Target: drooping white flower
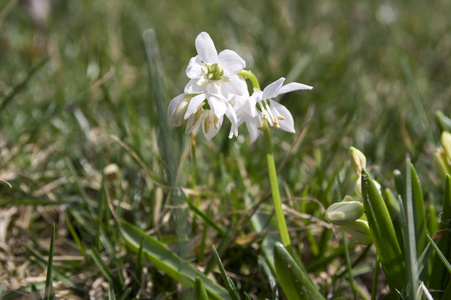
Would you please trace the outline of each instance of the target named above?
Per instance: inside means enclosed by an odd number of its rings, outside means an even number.
[[[238,108],[237,106],[238,126],[245,122],[250,135],[251,142],[255,141],[260,133],[264,128],[265,124],[264,120],[267,120],[269,125],[276,128],[279,128],[285,131],[295,133],[293,117],[287,108],[281,104],[273,100],[276,96],[297,90],[311,90],[313,87],[303,84],[295,82],[284,85],[283,84],[285,80],[283,77],[269,85],[262,91],[256,91],[245,101],[242,100]]]
[[[211,109],[207,108],[208,104],[204,102],[205,98],[205,94],[200,94],[196,95],[183,93],[172,99],[169,105],[168,112],[168,118],[171,125],[175,127],[181,126],[186,119],[187,123],[185,133],[190,133],[197,128],[199,124],[202,124],[202,130],[205,137],[209,141],[217,134],[223,122],[224,116],[218,117]],[[232,120],[232,127],[228,137],[230,138],[238,135],[238,129],[236,115],[232,114],[233,110],[232,106],[227,101],[225,104],[227,108],[225,113],[226,117]]]

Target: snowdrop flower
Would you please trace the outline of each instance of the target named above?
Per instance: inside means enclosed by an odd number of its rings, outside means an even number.
[[[211,38],[206,32],[201,32],[196,39],[195,44],[198,55],[191,59],[186,70],[186,75],[191,79],[185,87],[185,94],[196,94],[205,93],[210,106],[215,114],[219,117],[222,112],[222,116],[226,109],[224,101],[229,101],[235,95],[243,93],[243,88],[247,88],[246,84],[236,75],[243,70],[245,66],[245,62],[236,52],[226,49],[218,54]],[[223,101],[218,102],[214,99],[210,99],[211,94]]]
[[[252,94],[246,103],[242,101],[237,109],[237,115],[239,115],[238,126],[245,122],[251,138],[251,142],[255,141],[260,133],[265,128],[265,124],[264,120],[267,120],[270,126],[281,129],[285,131],[295,133],[293,117],[286,107],[272,99],[282,94],[297,90],[311,90],[313,87],[303,84],[295,82],[284,85],[283,84],[285,80],[283,77],[269,85],[262,91],[257,91]]]
[[[202,101],[206,99],[202,96],[205,94],[196,95],[183,93],[171,100],[168,110],[168,118],[171,125],[175,127],[182,125],[185,120],[188,120],[185,133],[189,134],[195,130],[199,124],[202,124],[202,130],[205,137],[209,141],[218,133],[223,121],[223,116],[219,117],[210,109],[208,109],[208,104]],[[235,116],[231,114],[232,109],[230,103],[226,104],[231,108],[224,113],[230,119],[234,119],[230,133],[229,138],[233,137],[233,135],[238,135],[238,128]]]
[[[236,52],[226,49],[218,54],[211,38],[206,32],[202,32],[197,37],[195,43],[198,55],[191,59],[185,73],[190,79],[184,90],[185,94],[198,94],[190,101],[185,117],[187,120],[198,108],[206,100],[208,107],[218,120],[222,118],[225,114],[232,124],[232,129],[229,138],[238,135],[237,117],[235,111],[232,107],[229,102],[235,95],[239,95],[248,90],[244,80],[236,75],[243,70],[245,66],[245,62]]]
[[[201,32],[196,39],[195,44],[198,54],[191,59],[186,70],[186,74],[190,79],[184,90],[184,93],[171,100],[168,111],[168,116],[172,126],[180,126],[184,120],[189,120],[185,131],[188,133],[192,132],[201,122],[204,135],[209,140],[217,134],[225,116],[231,121],[232,127],[229,136],[231,138],[238,135],[238,120],[235,111],[232,106],[235,96],[247,93],[247,85],[244,79],[236,75],[243,70],[245,66],[245,61],[235,52],[231,50],[224,50],[218,54],[211,38],[206,32]]]

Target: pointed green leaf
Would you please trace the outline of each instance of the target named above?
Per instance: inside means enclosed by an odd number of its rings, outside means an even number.
[[[426,237],[427,231],[425,208],[422,190],[420,181],[417,173],[412,163],[410,163],[411,176],[412,190],[413,210],[414,214],[415,238],[416,242],[417,254],[418,255],[423,251],[427,243]]]
[[[365,168],[362,171],[362,196],[366,214],[372,236],[383,268],[392,293],[396,293],[396,289],[401,291],[406,281],[405,278],[405,270],[404,261],[391,219],[384,201],[381,196],[373,180]]]
[[[225,289],[214,282],[195,268],[188,262],[184,260],[175,254],[163,244],[136,227],[124,222],[120,222],[120,231],[127,244],[133,251],[138,252],[140,247],[141,239],[143,242],[143,250],[144,256],[158,268],[177,281],[188,287],[193,287],[194,285],[195,278],[198,277],[204,282],[205,287],[209,294],[209,296],[215,299],[230,299],[228,293]]]
[[[437,235],[440,239],[437,244],[441,252],[448,256],[450,255],[451,251],[451,233],[447,230],[451,229],[451,224],[449,221],[451,218],[451,178],[448,174],[445,180],[445,190],[444,195],[443,210],[441,216],[440,230],[440,235]],[[447,271],[438,254],[434,259],[432,270],[433,270],[430,275],[430,284],[429,288],[441,290],[445,288],[448,275]]]
[[[196,277],[195,280],[193,298],[191,299],[202,300],[208,300],[208,296],[202,280],[198,277]]]
[[[229,276],[227,276],[226,272],[218,253],[214,245],[212,246],[213,254],[217,262],[223,280],[225,284],[231,298],[231,299],[235,300],[239,300],[239,296],[238,295],[235,287],[232,280],[231,280]]]
[[[313,299],[325,299],[313,284],[308,277],[302,270],[286,249],[279,241],[274,246],[274,260],[276,271],[276,277],[284,292],[288,299],[293,300],[300,299],[304,299],[308,300]]]
[[[277,300],[279,299],[278,290],[277,286],[276,281],[267,262],[266,261],[262,256],[258,256],[258,260],[261,265],[262,266],[265,273],[268,278],[270,284],[271,292],[271,300]]]
[[[48,258],[47,269],[47,273],[45,285],[45,292],[44,299],[48,300],[53,299],[55,297],[53,288],[52,279],[53,261],[54,249],[55,229],[55,223],[53,226],[50,244],[49,256]]]

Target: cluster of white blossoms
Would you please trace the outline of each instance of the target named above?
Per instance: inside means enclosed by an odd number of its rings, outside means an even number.
[[[170,101],[168,112],[168,116],[172,126],[181,126],[187,119],[186,133],[191,133],[197,126],[202,126],[203,133],[207,140],[211,140],[218,132],[223,122],[225,116],[232,123],[229,137],[238,136],[238,127],[245,123],[251,138],[251,142],[255,141],[260,133],[265,127],[265,119],[269,125],[275,128],[279,128],[288,132],[295,132],[293,119],[291,113],[282,105],[272,100],[278,95],[297,90],[313,89],[310,86],[295,82],[283,85],[285,78],[281,78],[269,85],[261,91],[254,88],[254,92],[250,96],[245,79],[241,75],[247,63],[234,51],[226,49],[218,53],[212,40],[206,32],[202,32],[196,38],[195,45],[198,54],[190,60],[186,70],[186,74],[190,80],[185,87],[184,92]]]

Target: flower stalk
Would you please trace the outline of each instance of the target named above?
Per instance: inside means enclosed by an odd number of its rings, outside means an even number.
[[[266,155],[268,167],[268,171],[270,180],[270,184],[272,193],[275,212],[277,223],[281,239],[283,245],[292,255],[292,247],[283,211],[278,182],[276,169],[274,159],[271,141],[270,135],[269,126],[266,121],[264,132],[264,136]]]
[[[283,246],[293,255],[293,252],[291,242],[286,223],[285,217],[283,211],[278,182],[272,146],[268,121],[265,120],[263,128],[258,128],[264,132],[264,139],[267,163],[268,167],[268,172],[269,176],[274,208],[279,232]],[[253,86],[254,93],[260,91],[260,86],[258,81],[256,77],[251,71],[244,70],[237,74],[238,76],[242,76],[250,80]]]

